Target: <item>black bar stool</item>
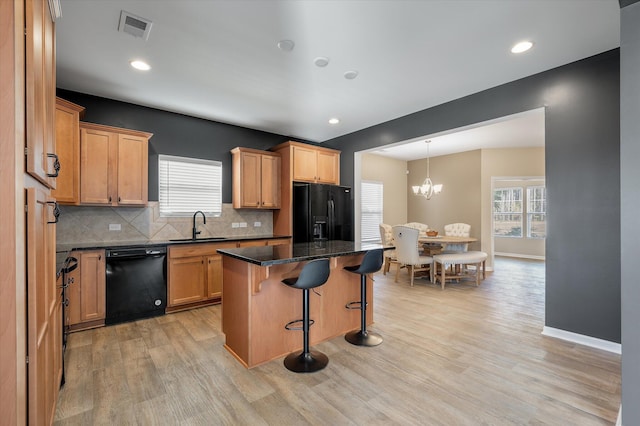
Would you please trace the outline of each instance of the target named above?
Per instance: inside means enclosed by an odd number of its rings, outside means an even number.
[[[383,263],[383,249],[376,249],[366,252],[361,265],[343,267],[347,271],[361,275],[361,300],[348,303],[345,308],[352,309],[361,309],[361,329],[350,332],[345,335],[345,340],[352,344],[362,346],[376,346],[383,342],[382,337],[376,333],[368,332],[366,328],[366,308],[367,304],[366,279],[366,274],[370,274],[380,270]]]
[[[309,319],[309,289],[321,286],[327,282],[330,272],[329,259],[318,259],[309,262],[305,265],[297,278],[289,278],[281,281],[290,287],[303,290],[303,319],[289,322],[284,326],[288,330],[303,330],[303,349],[301,353],[296,352],[289,354],[284,360],[285,367],[291,371],[301,373],[314,372],[323,369],[328,363],[328,357],[323,353],[309,350],[309,327],[315,322]],[[302,322],[302,327],[291,327],[298,322]]]

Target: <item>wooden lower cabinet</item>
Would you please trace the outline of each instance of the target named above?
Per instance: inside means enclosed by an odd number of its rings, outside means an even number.
[[[216,251],[220,248],[238,247],[236,242],[216,243],[211,244],[203,243],[170,246],[168,252],[168,300],[167,305],[169,311],[188,308],[198,305],[204,305],[220,302],[222,294],[222,257]]]
[[[28,408],[29,424],[52,424],[54,411],[60,385],[61,371],[61,347],[62,341],[61,290],[57,286],[55,263],[56,220],[53,214],[55,203],[49,194],[49,190],[39,186],[26,188],[26,230],[27,268],[26,272],[27,282],[27,348]]]
[[[223,270],[222,263],[222,256],[217,253],[217,249],[228,248],[288,244],[291,239],[265,239],[236,242],[183,244],[169,246],[168,253],[168,293],[167,312],[186,309],[198,306],[219,303],[222,297]]]
[[[106,310],[106,263],[104,250],[89,250],[85,251],[74,251],[72,255],[78,259],[78,267],[67,276],[71,282],[67,290],[69,305],[67,311],[67,324],[71,330],[85,329],[104,325]]]

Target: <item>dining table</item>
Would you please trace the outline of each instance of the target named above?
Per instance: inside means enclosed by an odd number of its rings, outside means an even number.
[[[434,236],[428,236],[421,232],[418,239],[419,244],[421,244],[423,248],[423,254],[427,256],[437,255],[441,253],[443,244],[464,244],[476,242],[478,238],[440,235]]]

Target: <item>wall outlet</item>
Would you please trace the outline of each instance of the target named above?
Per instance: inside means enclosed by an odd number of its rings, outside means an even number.
[[[241,225],[239,223],[235,222],[233,223],[232,224],[232,228],[237,228]]]
[[[261,222],[256,221],[255,223],[254,221],[254,227],[261,227]]]
[[[239,224],[240,228],[245,228],[247,227],[247,223],[246,222],[242,222]]]
[[[109,231],[121,231],[121,224],[109,224]]]

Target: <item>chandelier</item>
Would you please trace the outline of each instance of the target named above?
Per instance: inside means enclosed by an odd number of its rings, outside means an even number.
[[[419,186],[412,186],[413,193],[418,196],[422,196],[428,200],[435,194],[438,194],[442,191],[443,185],[441,184],[434,185],[430,178],[429,173],[429,159],[430,161],[429,149],[430,139],[426,141],[427,147],[427,174],[426,178],[423,183]]]

